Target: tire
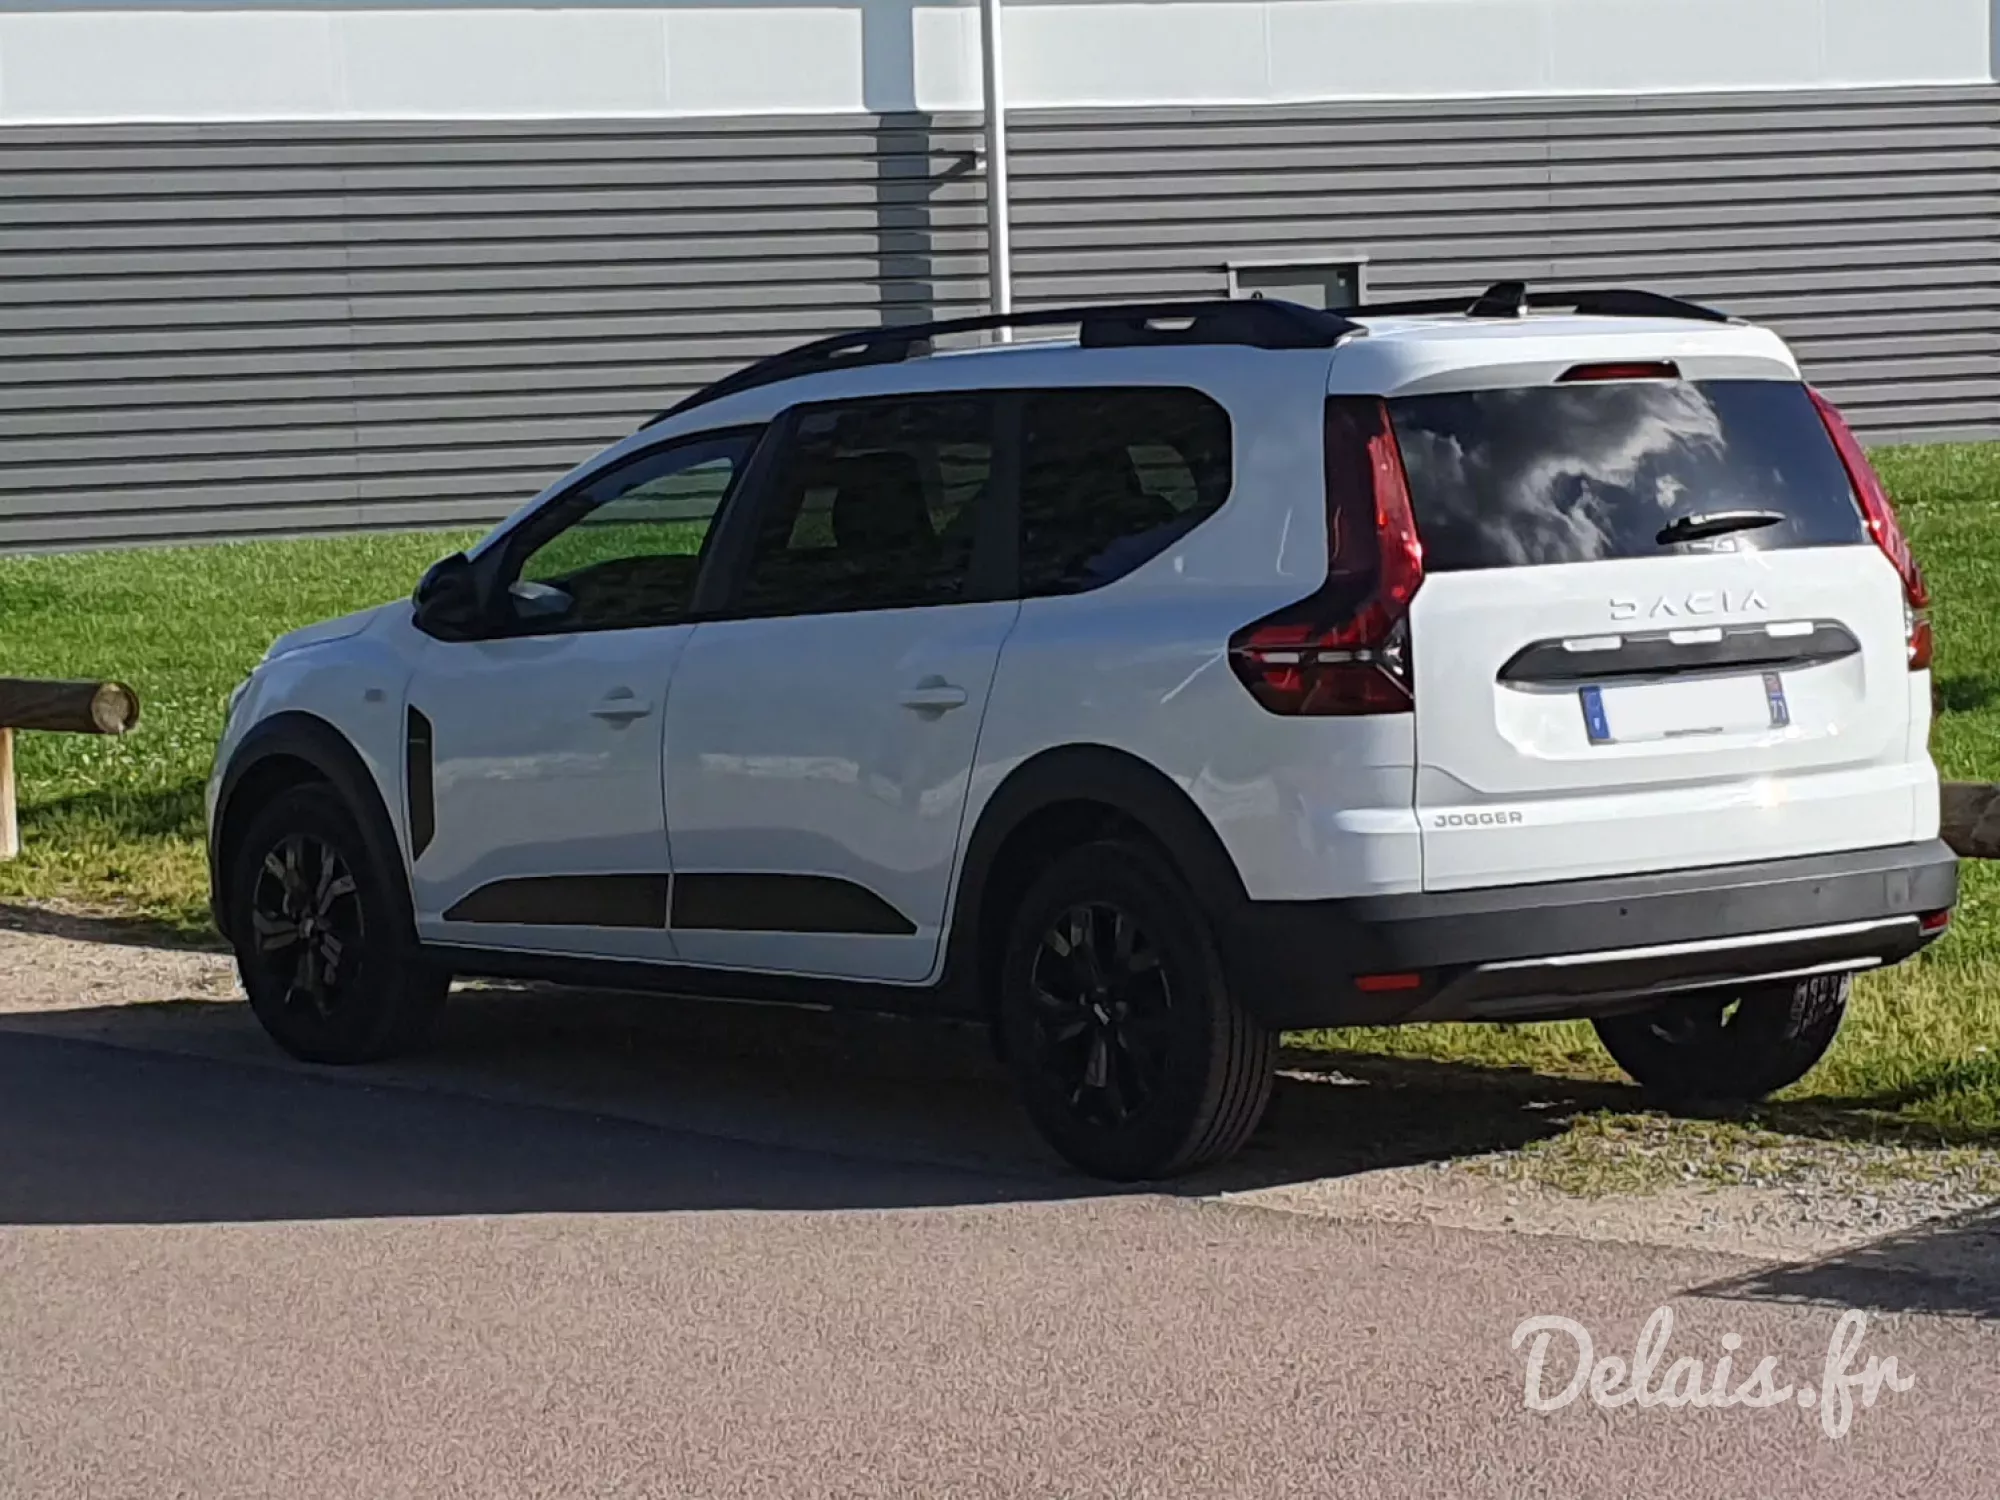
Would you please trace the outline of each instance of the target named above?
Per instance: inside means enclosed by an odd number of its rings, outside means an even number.
[[[1140,844],[1094,843],[1064,853],[1034,882],[1011,917],[1002,963],[997,1020],[1002,1048],[1026,1111],[1044,1138],[1068,1162],[1093,1176],[1122,1181],[1166,1178],[1226,1159],[1252,1134],[1270,1101],[1277,1036],[1250,1016],[1228,991],[1209,924],[1197,902],[1164,858]]]
[[[254,1014],[277,1045],[296,1058],[313,1063],[348,1064],[378,1060],[415,1049],[428,1039],[450,984],[450,975],[426,963],[417,944],[401,881],[375,857],[352,812],[330,786],[314,783],[287,787],[254,813],[231,857],[228,914],[241,979]]]
[[[1594,1023],[1601,1042],[1620,1067],[1641,1087],[1667,1101],[1701,1100],[1755,1102],[1800,1080],[1827,1052],[1843,1020],[1851,981],[1845,975],[1821,975],[1798,981],[1771,982],[1717,998],[1683,999],[1643,1012],[1599,1019]]]

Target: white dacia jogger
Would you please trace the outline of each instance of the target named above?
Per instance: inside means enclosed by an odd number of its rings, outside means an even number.
[[[1505,283],[1474,301],[1322,311],[1270,300],[1076,308],[853,332],[772,357],[699,392],[568,474],[400,601],[283,637],[233,697],[209,798],[214,903],[256,1013],[282,1048],[324,1063],[376,1059],[421,1040],[456,974],[547,978],[710,996],[861,1006],[989,1021],[1034,1123],[1069,1162],[1112,1178],[1162,1177],[1226,1157],[1261,1117],[1281,1029],[1438,1020],[1590,1018],[1624,1070],[1663,1097],[1755,1098],[1800,1078],[1833,1040],[1852,973],[1909,958],[1946,928],[1957,889],[1928,748],[1930,632],[1924,583],[1864,452],[1774,332],[1642,291],[1530,293]],[[1057,336],[955,351],[938,341],[1005,325]]]

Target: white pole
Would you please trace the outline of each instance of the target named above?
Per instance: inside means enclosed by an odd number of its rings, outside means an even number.
[[[986,171],[986,208],[989,242],[990,309],[997,314],[1012,312],[1011,251],[1008,217],[1008,188],[1001,22],[1001,0],[981,0],[981,23]],[[1012,329],[1000,329],[999,337],[1002,342],[1012,342]]]

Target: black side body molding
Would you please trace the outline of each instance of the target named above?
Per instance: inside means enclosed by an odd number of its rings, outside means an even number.
[[[613,928],[663,928],[667,914],[668,875],[639,873],[513,877],[485,883],[464,896],[443,914],[444,920],[453,922]]]
[[[916,924],[879,894],[855,882],[830,876],[791,874],[693,872],[674,876],[670,924],[676,930],[740,931],[910,936],[917,931]]]

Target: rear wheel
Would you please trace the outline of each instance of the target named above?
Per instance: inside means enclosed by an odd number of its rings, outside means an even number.
[[[1259,1122],[1270,1097],[1277,1039],[1229,994],[1204,913],[1166,861],[1145,846],[1099,842],[1064,853],[1031,887],[1013,916],[1002,966],[999,1023],[1003,1048],[1024,1104],[1041,1133],[1064,1158],[1087,1173],[1116,1180],[1164,1178],[1224,1159],[1240,1147]]]
[[[229,885],[229,920],[241,978],[253,1012],[278,1046],[303,1061],[350,1064],[379,1059],[414,1048],[426,1040],[449,986],[449,975],[423,962],[398,883],[375,857],[342,799],[323,783],[284,788],[253,815],[233,855]]]
[[[1742,990],[1680,999],[1647,1011],[1601,1019],[1594,1023],[1601,1041],[1619,1066],[1641,1086],[1669,1101],[1704,1099],[1752,1103],[1801,1079],[1827,1052],[1844,1017],[1850,982],[1844,975],[1819,975],[1800,981],[1771,982]]]

